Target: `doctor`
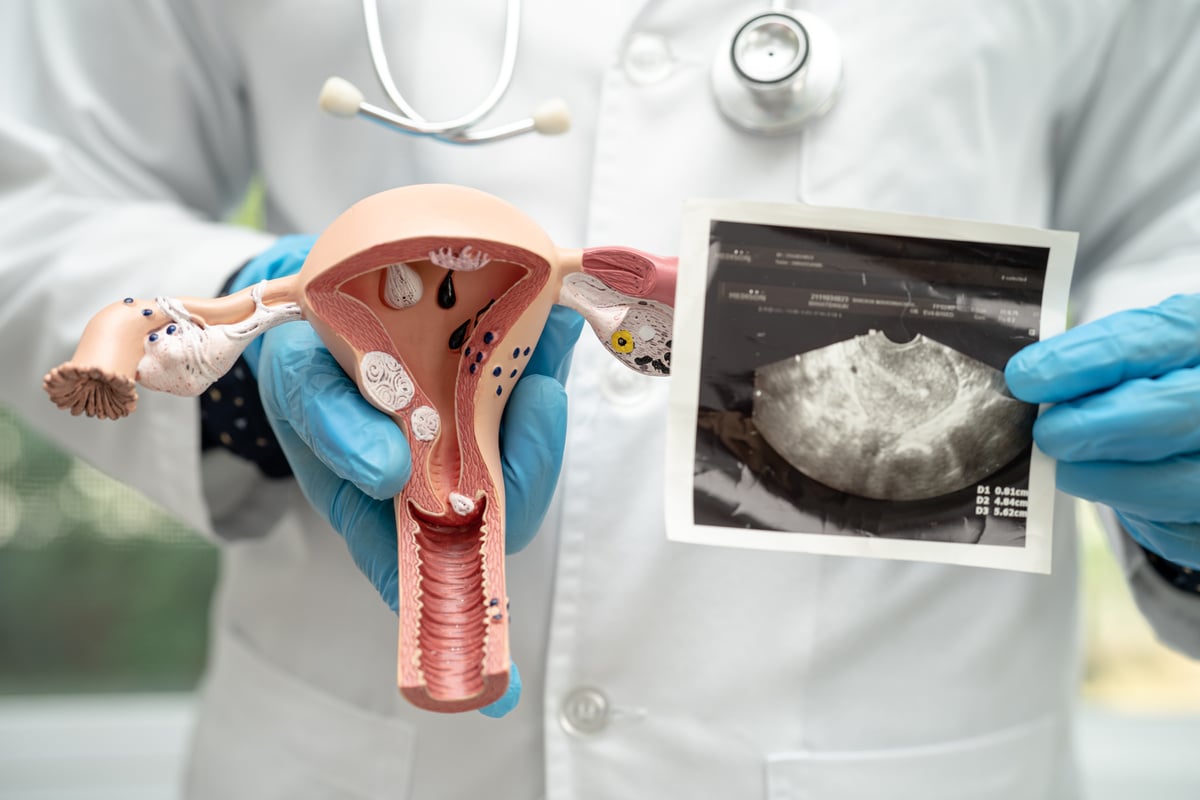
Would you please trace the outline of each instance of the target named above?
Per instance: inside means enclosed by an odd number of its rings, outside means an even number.
[[[847,69],[844,94],[830,113],[798,134],[767,139],[727,124],[709,97],[710,62],[719,42],[760,6],[723,0],[585,3],[528,0],[513,88],[495,117],[517,118],[551,94],[567,99],[575,128],[560,138],[529,136],[479,148],[453,147],[319,115],[313,96],[331,73],[374,88],[360,17],[352,4],[145,0],[98,4],[31,0],[5,8],[0,118],[0,337],[7,374],[0,398],[55,439],[226,544],[213,618],[213,649],[187,783],[190,798],[329,798],[811,798],[940,797],[1031,800],[1074,796],[1070,730],[1078,667],[1075,537],[1063,515],[1051,577],[925,564],[709,549],[666,543],[661,526],[665,384],[624,371],[585,333],[569,370],[570,417],[558,496],[533,543],[508,561],[514,657],[525,681],[521,703],[503,719],[425,714],[402,703],[394,689],[395,621],[378,565],[388,548],[363,549],[355,525],[330,505],[340,481],[394,480],[403,465],[395,453],[348,466],[330,458],[319,433],[327,401],[292,401],[276,379],[288,369],[310,385],[321,362],[295,363],[303,344],[273,335],[252,360],[299,480],[275,479],[219,446],[200,458],[200,404],[143,392],[139,413],[117,425],[63,418],[36,390],[44,370],[68,356],[86,319],[115,294],[215,294],[227,282],[296,268],[306,242],[275,235],[316,232],[361,196],[405,183],[450,182],[475,186],[511,200],[565,244],[617,243],[673,253],[683,199],[704,196],[853,206],[1080,230],[1075,313],[1081,321],[1200,289],[1200,8],[1186,1],[803,2],[840,34]],[[1062,488],[1117,506],[1112,537],[1140,605],[1165,641],[1200,656],[1200,604],[1178,564],[1195,564],[1197,465],[1195,366],[1200,360],[1196,297],[1103,323],[1027,351],[1009,371],[1014,390],[1030,401],[1068,401],[1038,429],[1044,448],[1064,460]],[[382,23],[394,71],[412,104],[431,117],[452,117],[491,86],[503,39],[503,9],[493,2],[385,3]],[[269,235],[220,223],[255,174],[264,182]],[[553,384],[574,329],[564,316],[545,352],[544,416],[562,412]],[[521,510],[530,524],[543,512],[524,454],[507,445],[517,461],[512,486],[533,486]],[[241,448],[247,441],[210,425],[205,435]]]

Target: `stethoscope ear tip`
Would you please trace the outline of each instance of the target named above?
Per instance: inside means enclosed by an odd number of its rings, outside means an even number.
[[[358,113],[364,100],[364,95],[355,85],[342,78],[334,76],[327,79],[321,90],[318,100],[319,107],[325,112],[337,117],[353,117]]]
[[[544,135],[556,135],[566,133],[571,127],[571,118],[569,108],[562,99],[556,98],[547,101],[539,106],[533,113],[532,117],[534,130]]]

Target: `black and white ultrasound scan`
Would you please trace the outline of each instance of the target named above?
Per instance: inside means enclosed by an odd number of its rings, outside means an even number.
[[[900,215],[796,206],[709,203],[689,205],[678,291],[668,466],[670,537],[708,544],[943,562],[1049,572],[1054,463],[1035,449],[1031,431],[1039,409],[1010,396],[1002,372],[1017,350],[1062,330],[1074,248],[1074,234]]]

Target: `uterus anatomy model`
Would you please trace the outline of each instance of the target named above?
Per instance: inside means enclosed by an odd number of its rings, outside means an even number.
[[[648,376],[669,374],[676,261],[621,247],[559,249],[529,217],[495,197],[464,187],[436,185],[398,188],[363,199],[335,220],[315,242],[301,271],[221,298],[123,298],[103,309],[88,324],[73,358],[45,376],[44,387],[55,404],[74,413],[116,420],[135,411],[136,385],[184,396],[198,396],[231,367],[252,338],[281,323],[307,320],[368,401],[402,428],[412,448],[413,474],[395,504],[399,558],[399,689],[410,702],[431,711],[454,712],[479,708],[498,700],[507,689],[510,665],[504,562],[504,496],[498,433],[505,404],[529,360],[553,304],[567,305],[583,315],[611,354],[631,368]]]

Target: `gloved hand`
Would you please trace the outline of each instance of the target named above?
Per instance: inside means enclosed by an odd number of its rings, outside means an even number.
[[[261,349],[243,356],[257,374],[265,410],[305,496],[344,538],[352,558],[394,612],[398,609],[398,569],[393,498],[405,486],[411,472],[410,448],[398,427],[363,398],[308,324],[294,323],[277,327],[261,337]],[[506,501],[506,549],[510,554],[523,548],[537,531],[549,505],[561,466],[565,440],[567,403],[564,386],[573,347],[584,321],[576,312],[555,305],[525,371],[508,400],[501,423],[500,442]],[[245,267],[234,289],[299,271],[314,238],[294,236],[284,238]],[[514,666],[507,694],[481,713],[501,717],[517,705],[522,682]]]
[[[1121,312],[1027,347],[1011,359],[1005,373],[1013,395],[1030,403],[1056,403],[1034,424],[1034,439],[1044,452],[1058,460],[1057,481],[1059,490],[1112,507],[1126,530],[1142,547],[1180,566],[1200,570],[1200,295],[1179,295],[1150,308]]]

